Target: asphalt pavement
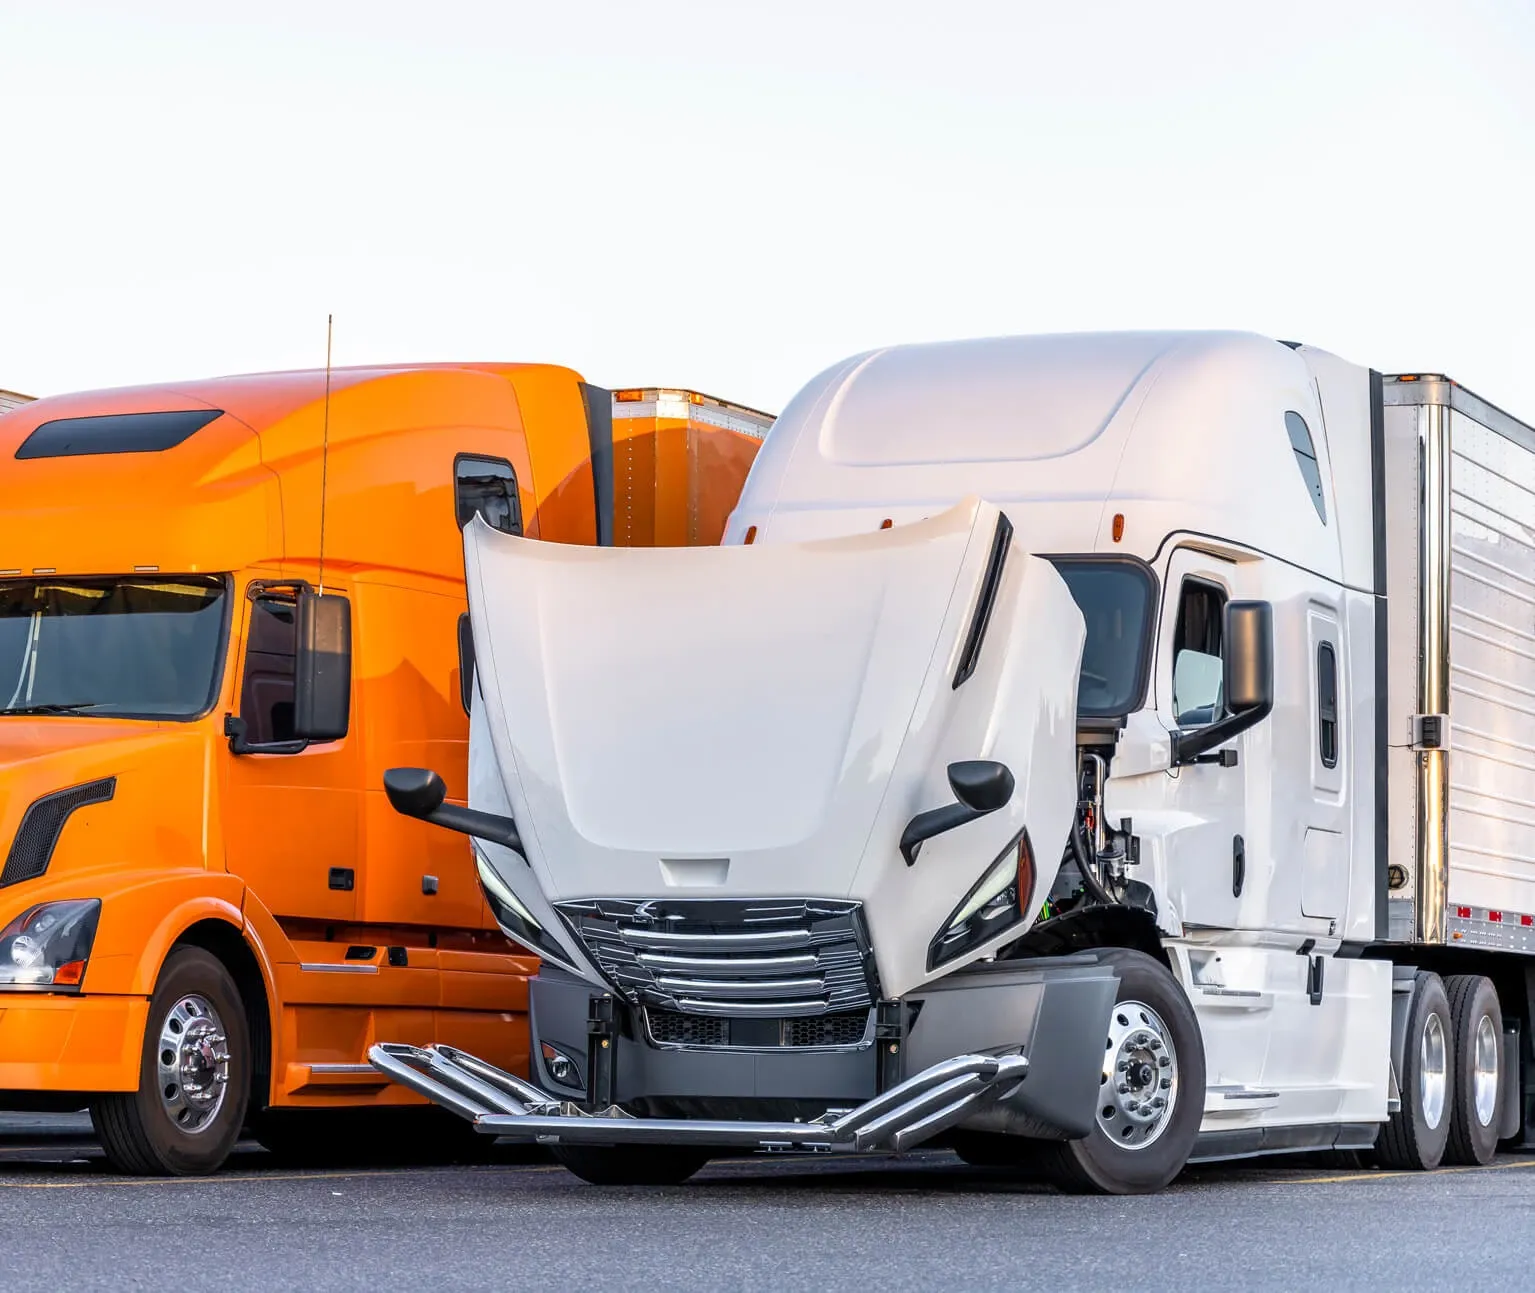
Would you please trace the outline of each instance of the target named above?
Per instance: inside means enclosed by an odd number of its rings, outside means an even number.
[[[246,1146],[217,1178],[145,1181],[109,1175],[82,1119],[6,1120],[0,1126],[0,1267],[7,1289],[377,1289],[388,1288],[583,1290],[954,1290],[1243,1288],[1440,1289],[1447,1285],[1507,1287],[1535,1258],[1535,1156],[1501,1158],[1492,1168],[1409,1174],[1328,1169],[1303,1159],[1201,1167],[1158,1196],[1129,1198],[1070,1198],[933,1152],[903,1159],[759,1158],[716,1163],[683,1187],[611,1190],[586,1185],[543,1163],[444,1168],[290,1171]]]

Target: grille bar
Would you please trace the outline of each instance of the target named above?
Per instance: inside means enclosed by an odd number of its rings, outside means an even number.
[[[657,971],[668,971],[698,973],[738,974],[742,976],[759,976],[819,970],[822,962],[813,954],[749,957],[717,957],[653,953],[640,953],[636,958],[640,963]]]
[[[611,983],[632,1003],[717,1016],[724,1015],[794,1017],[868,1007],[877,996],[873,959],[858,903],[827,899],[591,899],[559,904],[560,912]]]
[[[661,975],[655,982],[663,989],[677,993],[699,994],[714,998],[736,997],[749,998],[774,998],[793,997],[803,994],[820,995],[824,986],[822,978],[772,979],[740,981],[734,980],[681,978]]]

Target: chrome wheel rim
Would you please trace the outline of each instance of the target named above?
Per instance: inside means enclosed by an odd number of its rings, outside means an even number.
[[[160,1098],[166,1114],[178,1129],[194,1135],[205,1130],[216,1118],[226,1098],[230,1059],[225,1028],[214,1005],[201,994],[188,994],[180,998],[166,1014],[160,1030],[157,1064]]]
[[[1474,1045],[1473,1090],[1475,1113],[1480,1125],[1486,1127],[1492,1123],[1496,1110],[1499,1083],[1498,1040],[1492,1019],[1484,1013],[1477,1025]]]
[[[1176,1107],[1179,1085],[1179,1067],[1176,1051],[1165,1023],[1153,1008],[1136,1000],[1118,1003],[1111,1016],[1097,1112],[1097,1126],[1115,1145],[1127,1150],[1142,1150],[1156,1141],[1165,1130]]]
[[[1448,1068],[1445,1032],[1440,1015],[1436,1012],[1429,1015],[1420,1038],[1419,1077],[1419,1105],[1426,1125],[1430,1130],[1437,1129],[1443,1117],[1448,1085]]]

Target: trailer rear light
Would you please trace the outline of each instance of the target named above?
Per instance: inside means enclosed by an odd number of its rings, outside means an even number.
[[[754,542],[757,532],[757,527],[754,525],[747,528],[743,542],[748,545]]]
[[[644,395],[643,390],[633,389],[627,389],[625,390],[619,390],[614,392],[614,399],[618,402],[642,402]]]
[[[1535,926],[1535,916],[1527,914],[1522,914],[1520,918],[1521,926],[1528,927]]]
[[[1457,917],[1464,919],[1470,919],[1472,914],[1471,908],[1467,906],[1461,906],[1457,908]]]
[[[1490,911],[1488,917],[1489,921],[1494,922],[1501,923],[1503,919],[1503,914],[1498,911]]]
[[[702,405],[707,401],[703,395],[693,392],[687,392],[688,403],[696,405]]]

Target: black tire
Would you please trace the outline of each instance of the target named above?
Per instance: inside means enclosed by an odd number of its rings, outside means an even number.
[[[960,1130],[950,1134],[950,1147],[967,1165],[985,1168],[1017,1168],[1036,1155],[1038,1141],[999,1133]]]
[[[1449,1133],[1442,1163],[1471,1166],[1489,1164],[1496,1155],[1506,1057],[1503,1053],[1503,1025],[1500,1002],[1492,982],[1481,975],[1448,976],[1444,982],[1450,1010],[1453,1045],[1453,1097],[1450,1102]],[[1490,1111],[1487,1107],[1485,1081],[1481,1094],[1484,1106],[1478,1110],[1477,1072],[1490,1062],[1494,1069]]]
[[[1396,1170],[1430,1170],[1440,1165],[1448,1142],[1455,1091],[1453,1052],[1453,1023],[1445,987],[1437,973],[1417,971],[1407,1020],[1402,1071],[1399,1077],[1401,1104],[1399,1110],[1390,1116],[1377,1141],[1376,1156],[1380,1166]],[[1432,1097],[1435,1056],[1442,1062],[1446,1089],[1438,1099]],[[1424,1055],[1430,1060],[1429,1081],[1425,1084]],[[1439,1034],[1437,1043],[1429,1035],[1436,1021]]]
[[[710,1151],[683,1147],[642,1145],[602,1146],[571,1145],[550,1147],[555,1160],[580,1179],[594,1185],[615,1186],[651,1186],[680,1184],[691,1177],[708,1163],[713,1156]]]
[[[166,958],[150,1002],[141,1057],[140,1084],[136,1092],[99,1094],[89,1107],[96,1131],[110,1165],[119,1172],[134,1175],[206,1175],[221,1168],[240,1135],[249,1097],[252,1055],[244,1004],[231,974],[214,955],[198,947],[179,947]],[[193,1106],[193,1084],[161,1083],[162,1033],[169,1028],[175,1036],[191,1037],[200,1032],[216,1065],[218,1051],[227,1050],[227,1069],[221,1099],[209,1106],[212,1115],[200,1125],[193,1125],[201,1115]],[[189,1025],[176,1007],[193,997],[211,1006],[217,1020],[196,1016]],[[175,1090],[182,1107],[182,1121],[173,1113],[163,1092]]]
[[[1103,958],[1117,970],[1120,980],[1111,1028],[1122,1019],[1131,1030],[1141,1026],[1130,1011],[1119,1010],[1128,1003],[1142,1003],[1159,1017],[1165,1031],[1165,1044],[1173,1051],[1177,1083],[1168,1089],[1173,1103],[1160,1121],[1161,1130],[1141,1147],[1129,1148],[1105,1130],[1099,1118],[1088,1137],[1072,1141],[1038,1142],[1040,1159],[1056,1185],[1071,1193],[1131,1194],[1156,1192],[1172,1182],[1185,1166],[1195,1144],[1203,1117],[1206,1080],[1205,1057],[1197,1018],[1185,993],[1164,965],[1140,952],[1117,949]],[[1116,1080],[1108,1071],[1119,1051],[1111,1036],[1099,1101],[1115,1102],[1107,1084]]]

